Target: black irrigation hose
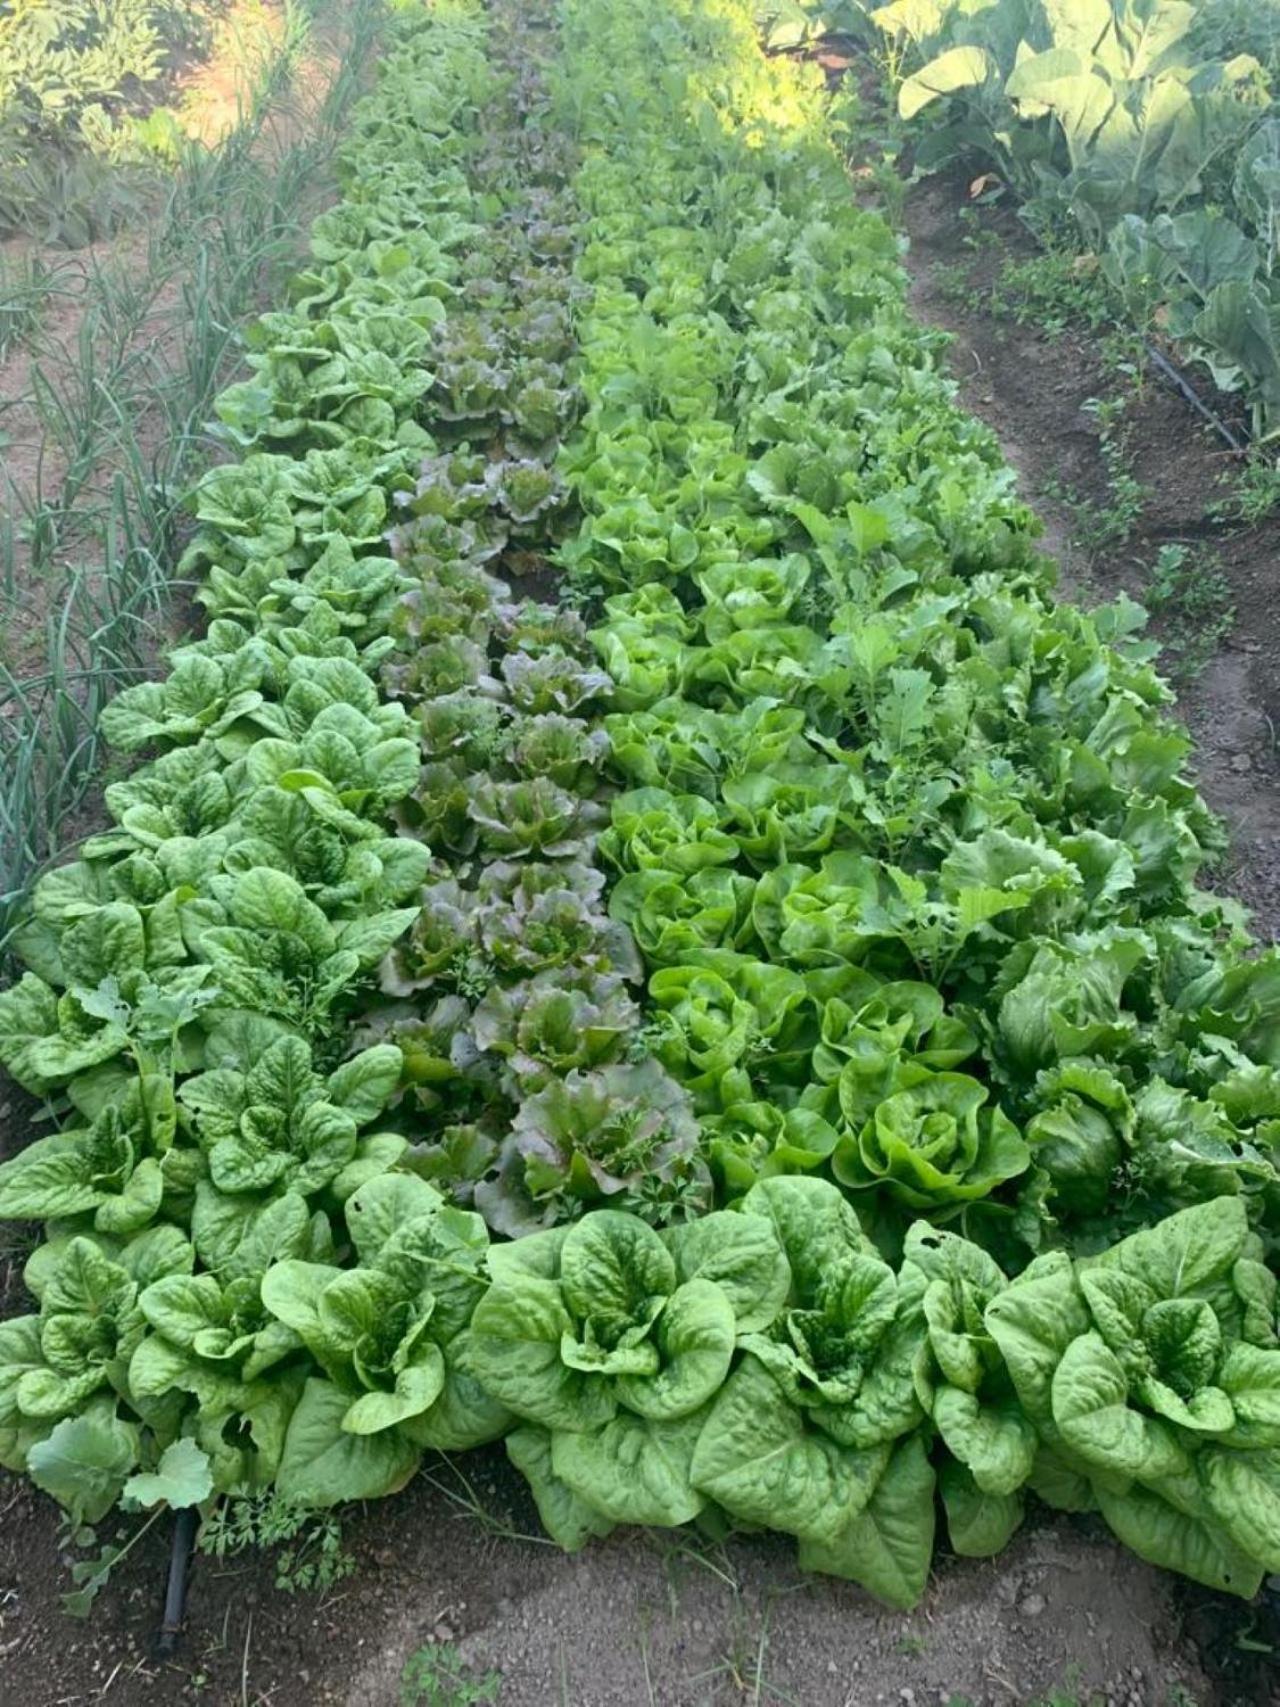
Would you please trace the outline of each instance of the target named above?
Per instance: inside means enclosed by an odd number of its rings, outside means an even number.
[[[1197,413],[1215,428],[1231,449],[1240,455],[1248,452],[1248,440],[1241,440],[1234,430],[1210,409],[1184,375],[1150,341],[1144,341],[1144,351],[1159,372]]]
[[[159,1657],[169,1657],[174,1653],[182,1626],[186,1594],[188,1565],[194,1544],[198,1517],[196,1507],[185,1507],[176,1513],[164,1606],[163,1620],[155,1644]]]

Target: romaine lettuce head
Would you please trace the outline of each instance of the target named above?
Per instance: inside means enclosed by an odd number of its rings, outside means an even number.
[[[1144,1558],[1222,1590],[1249,1596],[1280,1559],[1280,1338],[1277,1334],[1276,1278],[1264,1264],[1240,1197],[1223,1197],[1182,1211],[1088,1259],[1072,1263],[1063,1255],[1040,1259],[986,1305],[985,1326],[1002,1354],[1021,1406],[1056,1462],[1089,1486],[1104,1517],[1124,1542]]]
[[[637,1217],[617,1211],[596,1209],[569,1228],[543,1233],[491,1253],[490,1269],[495,1279],[473,1316],[466,1364],[488,1392],[519,1415],[555,1432],[590,1433],[604,1428],[621,1409],[659,1424],[698,1413],[726,1379],[739,1333],[749,1324],[768,1325],[786,1293],[786,1258],[771,1228],[722,1214],[662,1236]]]

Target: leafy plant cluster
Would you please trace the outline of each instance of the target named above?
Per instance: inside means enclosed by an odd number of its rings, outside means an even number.
[[[201,10],[167,0],[52,0],[34,4],[9,3],[0,22],[0,108],[20,108],[24,117],[36,123],[63,123],[79,118],[94,103],[125,100],[157,79],[169,48],[187,39],[205,20]]]
[[[592,222],[578,269],[594,292],[580,331],[587,413],[563,460],[586,518],[560,554],[571,576],[605,598],[595,640],[617,691],[605,724],[621,782],[599,850],[616,872],[610,911],[630,927],[649,971],[649,1047],[694,1098],[720,1201],[746,1203],[780,1176],[825,1175],[853,1204],[881,1259],[898,1268],[961,1238],[1004,1272],[1064,1273],[1143,1231],[1229,1222],[1257,1260],[1275,1234],[1277,955],[1253,953],[1239,911],[1194,884],[1220,833],[1185,775],[1186,740],[1160,717],[1166,699],[1132,605],[1086,615],[1052,602],[1029,524],[991,440],[956,413],[930,349],[904,314],[897,254],[884,225],[851,206],[808,84],[750,51],[739,8],[674,8],[642,25],[662,46],[663,80],[635,78],[603,149],[584,160],[577,193]],[[927,1439],[938,1441],[953,1539],[1005,1536],[1020,1507],[948,1437],[952,1403],[968,1417],[988,1370],[1030,1457],[1033,1410],[1001,1348],[969,1366],[968,1399],[924,1404],[937,1435],[912,1436],[903,1510],[921,1506]],[[1162,1485],[1160,1500],[1114,1522],[1148,1556],[1245,1585],[1257,1577],[1206,1564],[1204,1507]],[[571,65],[589,100],[605,33],[626,30],[617,8],[585,3],[568,11]],[[741,1414],[759,1457],[759,1418],[794,1392],[783,1364],[766,1360]],[[698,1433],[690,1484],[747,1520],[787,1527],[774,1511],[736,1509],[698,1473],[710,1436]],[[860,1547],[804,1555],[858,1575]],[[802,1300],[838,1339],[829,1304]],[[642,211],[628,189],[639,178],[651,187]],[[1275,1348],[1273,1302],[1259,1348]],[[828,1525],[848,1499],[822,1499]],[[804,1509],[790,1487],[777,1508]]]
[[[392,620],[397,650],[381,670],[388,692],[414,704],[424,762],[414,793],[396,809],[401,830],[430,843],[436,858],[417,922],[381,966],[382,1006],[369,1019],[366,1036],[396,1041],[407,1059],[404,1105],[424,1131],[411,1163],[510,1238],[572,1218],[601,1197],[655,1220],[710,1207],[711,1184],[689,1098],[653,1061],[630,1060],[641,1020],[630,990],[643,971],[628,930],[608,917],[595,843],[605,815],[597,800],[608,744],[597,714],[614,689],[596,661],[580,614],[513,596],[492,568],[547,569],[540,548],[559,531],[566,490],[555,457],[580,403],[573,363],[575,210],[563,185],[572,172],[572,147],[553,116],[541,67],[522,32],[520,53],[492,44],[509,89],[505,124],[486,126],[472,181],[505,194],[503,215],[478,233],[467,259],[467,308],[451,314],[434,351],[433,423],[443,449],[426,463],[391,542],[416,584]]]
[[[393,1491],[429,1446],[457,1450],[500,1433],[508,1418],[459,1360],[489,1236],[479,1213],[446,1205],[434,1177],[509,1234],[567,1219],[604,1197],[656,1219],[709,1207],[711,1186],[689,1097],[652,1061],[628,1059],[639,1016],[626,988],[641,972],[628,932],[608,918],[594,858],[597,776],[608,742],[585,713],[610,688],[578,616],[514,595],[491,571],[496,557],[530,569],[564,494],[554,452],[573,409],[570,254],[564,138],[543,123],[546,97],[527,54],[490,62],[473,9],[402,18],[377,98],[362,109],[344,156],[349,195],[313,226],[313,267],[296,280],[293,308],[264,317],[250,338],[251,376],[218,399],[219,432],[240,459],[210,470],[192,499],[198,526],[185,558],[210,618],[204,637],[175,651],[167,678],[121,692],[103,714],[104,733],[120,753],[161,752],[108,789],[113,827],[39,884],[16,946],[30,969],[0,1000],[0,1060],[59,1116],[59,1129],[0,1168],[0,1214],[43,1221],[49,1236],[25,1272],[41,1311],[3,1326],[4,1455],[90,1523],[106,1513],[130,1469],[186,1441],[208,1462],[214,1492],[308,1507]],[[499,193],[523,173],[525,197]]]
[[[0,1214],[45,1222],[47,1237],[25,1270],[39,1313],[0,1325],[0,1457],[58,1495],[79,1522],[103,1516],[132,1472],[184,1439],[207,1458],[216,1493],[293,1495],[297,1475],[335,1487],[333,1449],[374,1458],[382,1491],[409,1475],[418,1454],[406,1439],[379,1437],[376,1396],[404,1381],[427,1404],[420,1366],[459,1324],[446,1308],[412,1358],[435,1302],[426,1271],[450,1242],[474,1252],[478,1217],[448,1218],[416,1256],[384,1248],[397,1216],[357,1239],[352,1199],[405,1155],[410,1141],[381,1118],[401,1086],[405,1057],[391,1041],[352,1050],[351,1019],[390,946],[416,922],[432,856],[422,840],[395,834],[389,813],[420,784],[419,728],[405,702],[380,692],[376,675],[395,644],[391,611],[412,584],[383,541],[395,490],[409,491],[432,441],[415,416],[433,377],[422,359],[444,304],[455,299],[479,208],[460,164],[474,145],[474,115],[494,89],[477,18],[459,8],[398,18],[378,91],[359,108],[343,157],[346,199],[319,222],[295,307],[263,324],[276,358],[260,370],[252,414],[241,386],[221,407],[242,459],[210,470],[193,498],[198,527],[187,557],[210,617],[205,637],[176,651],[168,678],[120,693],[103,720],[118,749],[160,754],[108,788],[112,826],[39,884],[18,946],[30,969],[0,1000],[0,1060],[57,1114],[59,1131],[30,1145],[0,1171]],[[383,1256],[365,1302],[378,1345],[351,1318],[319,1362],[262,1296],[263,1275],[290,1262],[336,1275]],[[339,1424],[360,1395],[373,1446]],[[421,1208],[440,1204],[425,1182],[404,1178]]]
[[[200,481],[188,559],[210,621],[162,679],[119,694],[105,720],[120,751],[156,754],[107,788],[112,825],[39,885],[17,945],[30,969],[0,1000],[0,1060],[57,1123],[0,1169],[0,1214],[45,1225],[24,1275],[37,1309],[0,1327],[0,1455],[90,1524],[111,1510],[239,1500],[208,1528],[211,1548],[305,1530],[294,1516],[397,1491],[428,1452],[505,1439],[553,1537],[572,1548],[620,1523],[775,1528],[798,1539],[802,1561],[908,1606],[927,1581],[939,1491],[955,1551],[994,1553],[1021,1522],[1026,1496],[1101,1515],[1143,1557],[1245,1596],[1280,1565],[1280,1354],[1273,1269],[1280,1100],[1280,961],[1254,951],[1238,908],[1195,887],[1219,833],[1191,783],[1131,604],[1086,614],[1058,605],[993,438],[955,410],[934,342],[908,320],[893,234],[849,199],[817,80],[760,56],[746,0],[566,0],[549,43],[544,12],[450,3],[398,11],[377,90],[357,110],[339,205],[314,224],[312,263],[251,339],[251,375],[218,402],[229,460]],[[507,576],[544,577],[552,549],[573,597],[558,607],[514,594]],[[337,1541],[320,1529],[309,1571],[336,1570]]]
[[[1220,388],[1246,394],[1259,437],[1270,437],[1280,418],[1280,352],[1274,332],[1277,214],[1280,209],[1280,128],[1272,114],[1275,36],[1262,17],[1244,35],[1224,22],[1224,10],[1167,0],[991,0],[976,7],[947,0],[896,0],[869,13],[908,72],[899,89],[900,112],[907,120],[928,109],[930,121],[918,141],[917,162],[927,171],[961,159],[981,159],[1018,191],[1028,221],[1100,256],[1104,276],[1138,325],[1159,330],[1207,367]]]
[[[39,216],[37,188],[84,177],[92,168],[76,164],[92,155],[116,159],[136,157],[145,129],[140,117],[177,51],[199,53],[208,47],[210,27],[225,0],[202,0],[197,6],[174,0],[13,0],[0,9],[0,153],[5,161],[0,176],[0,224],[22,225]]]
[[[770,52],[794,51],[827,35],[859,32],[864,20],[860,0],[826,0],[821,5],[814,0],[756,0],[753,17],[765,45]]]
[[[1097,1510],[1139,1555],[1221,1589],[1251,1597],[1280,1557],[1275,1281],[1239,1199],[1223,1198],[1185,1210],[1083,1262],[1054,1251],[1011,1281],[979,1246],[921,1220],[909,1228],[899,1264],[886,1263],[835,1185],[796,1175],[758,1181],[737,1207],[661,1233],[609,1209],[490,1252],[491,1283],[471,1318],[469,1361],[484,1386],[522,1421],[507,1437],[508,1453],[528,1478],[549,1533],[571,1550],[620,1523],[761,1526],[797,1537],[800,1565],[854,1580],[893,1606],[914,1605],[926,1585],[934,1543],[934,1487],[940,1491],[952,1551],[973,1557],[997,1553],[1020,1523],[1027,1489],[1058,1509]]]
[[[651,121],[584,165],[578,192],[611,239],[584,247],[579,267],[595,291],[582,331],[587,416],[564,458],[586,519],[560,553],[570,571],[605,594],[596,643],[615,684],[610,767],[624,781],[599,849],[616,873],[609,908],[632,931],[649,971],[650,1047],[693,1096],[722,1198],[773,1172],[821,1171],[852,1192],[892,1253],[915,1212],[953,1223],[1018,1266],[1048,1243],[1089,1249],[1205,1196],[1234,1191],[1263,1226],[1275,1215],[1277,955],[1252,956],[1238,909],[1194,884],[1220,833],[1185,774],[1187,738],[1160,717],[1166,698],[1131,604],[1086,614],[1052,602],[1030,525],[989,437],[951,407],[947,385],[903,310],[896,251],[882,222],[840,202],[840,171],[829,151],[790,139],[790,173],[777,181],[773,151],[690,123],[676,156],[670,114],[656,94]],[[626,184],[643,173],[668,200],[669,242],[657,248],[630,211]],[[760,107],[780,96],[761,69]]]

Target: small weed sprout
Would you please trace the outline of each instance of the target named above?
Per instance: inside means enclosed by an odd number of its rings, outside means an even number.
[[[1163,628],[1166,660],[1172,674],[1185,685],[1201,675],[1233,627],[1236,615],[1229,582],[1216,555],[1183,542],[1172,542],[1161,546],[1150,574],[1146,603]]]
[[[491,1669],[478,1677],[474,1675],[455,1646],[446,1643],[436,1645],[428,1644],[417,1650],[406,1663],[402,1674],[400,1700],[403,1707],[476,1707],[480,1704],[498,1702],[501,1683],[500,1675]]]
[[[333,1513],[319,1513],[290,1505],[274,1495],[258,1499],[230,1499],[220,1506],[204,1522],[198,1540],[199,1551],[216,1558],[232,1557],[254,1549],[277,1549],[275,1564],[275,1587],[286,1593],[325,1592],[353,1574],[356,1560],[343,1549],[341,1523]]]

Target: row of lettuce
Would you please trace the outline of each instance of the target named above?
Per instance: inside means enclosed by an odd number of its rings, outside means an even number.
[[[798,1537],[803,1562],[910,1605],[928,1578],[938,1485],[954,1551],[994,1553],[1023,1519],[1025,1494],[1102,1516],[1143,1557],[1243,1595],[1280,1564],[1280,1374],[1274,1273],[1280,1092],[1280,961],[1251,951],[1238,908],[1194,886],[1218,833],[1192,785],[1132,606],[1085,614],[1052,603],[1032,524],[989,436],[953,408],[935,340],[908,321],[893,236],[851,203],[815,82],[758,54],[746,0],[565,0],[560,16],[453,1],[397,12],[377,91],[358,109],[341,204],[315,224],[312,265],[254,333],[250,377],[219,400],[231,461],[201,482],[192,551],[210,623],[162,681],[121,694],[107,715],[116,746],[159,755],[107,788],[113,826],[40,884],[20,946],[30,970],[0,1001],[0,1061],[56,1115],[59,1129],[0,1167],[0,1215],[46,1223],[24,1275],[39,1311],[0,1325],[0,1456],[92,1523],[112,1507],[276,1491],[303,1506],[393,1493],[428,1451],[506,1438],[552,1536],[571,1548],[619,1523],[767,1526]],[[506,577],[542,577],[554,542],[565,594],[557,606],[514,595]]]
[[[599,850],[618,873],[611,899],[649,967],[651,1047],[694,1096],[719,1187],[731,1199],[763,1173],[821,1170],[848,1188],[888,1254],[896,1254],[911,1211],[946,1217],[1016,1267],[1047,1243],[1089,1252],[1176,1209],[1224,1192],[1243,1196],[1255,1225],[1274,1232],[1280,1080],[1280,956],[1251,953],[1240,908],[1195,886],[1220,830],[1186,775],[1187,737],[1160,713],[1168,699],[1132,603],[1086,612],[1054,602],[1030,522],[989,434],[954,409],[935,343],[906,316],[895,244],[883,222],[850,206],[838,160],[820,141],[821,99],[802,75],[753,53],[733,4],[660,14],[665,64],[703,55],[735,67],[728,96],[687,75],[676,98],[657,79],[636,89],[648,123],[613,126],[577,181],[591,230],[578,269],[594,295],[581,329],[585,417],[565,460],[585,521],[560,552],[569,577],[603,594],[609,619],[597,636],[616,707],[603,719],[621,792]],[[650,186],[643,210],[628,195],[637,177]]]
[[[444,1200],[407,1168],[414,1134],[442,1107],[450,1120],[444,1155],[488,1141],[437,1086],[484,1055],[487,1095],[533,1096],[574,1051],[598,1049],[639,1022],[621,986],[640,969],[627,939],[603,914],[589,835],[603,737],[572,713],[602,685],[580,619],[515,595],[484,566],[520,543],[559,502],[555,443],[572,410],[567,256],[573,241],[543,180],[565,175],[552,138],[536,158],[539,94],[514,48],[507,68],[492,61],[480,8],[461,3],[396,12],[376,92],[362,102],[343,152],[344,199],[312,227],[312,265],[295,280],[290,308],[263,317],[250,338],[250,376],[219,399],[220,431],[238,458],[210,470],[194,497],[199,526],[186,557],[209,617],[204,637],[175,651],[165,679],[120,693],[105,715],[106,734],[123,754],[160,751],[105,790],[112,826],[39,884],[18,947],[30,970],[0,998],[0,1061],[58,1120],[0,1170],[0,1214],[46,1224],[24,1276],[40,1312],[0,1324],[0,1463],[27,1471],[80,1521],[96,1521],[114,1504],[278,1491],[303,1505],[389,1492],[408,1478],[426,1445],[456,1449],[499,1434],[509,1419],[443,1355],[471,1313],[465,1280],[452,1310],[427,1285],[434,1266],[483,1261],[485,1225],[472,1213],[422,1217]],[[320,1338],[298,1333],[286,1283],[300,1262],[327,1324]]]
[[[1273,1250],[1280,1106],[1280,958],[1250,952],[1239,909],[1194,884],[1219,835],[1185,773],[1186,739],[1159,715],[1166,698],[1132,606],[1086,614],[1055,603],[997,446],[954,409],[933,341],[907,318],[895,242],[882,222],[856,209],[825,133],[819,81],[757,54],[745,5],[567,5],[565,51],[593,141],[576,183],[588,230],[577,272],[592,293],[580,330],[585,417],[563,460],[585,521],[559,554],[571,582],[606,601],[600,652],[616,687],[605,726],[622,783],[600,851],[618,872],[610,907],[631,928],[649,973],[649,1047],[693,1097],[721,1202],[771,1202],[792,1273],[791,1310],[744,1359],[696,1436],[688,1485],[741,1519],[800,1534],[805,1558],[905,1601],[920,1590],[930,1548],[930,1471],[915,1417],[887,1400],[896,1367],[936,1430],[951,1543],[958,1551],[994,1551],[1020,1519],[1024,1485],[1057,1506],[1094,1507],[1143,1556],[1248,1594],[1275,1560],[1279,1426]],[[836,1184],[899,1277],[897,1330],[824,1243],[841,1197],[808,1173]],[[1203,1266],[1230,1225],[1232,1278],[1261,1305],[1246,1329]],[[911,1271],[932,1251],[955,1288],[910,1329]],[[1218,1407],[1234,1377],[1193,1350],[1234,1337],[1258,1390]],[[610,41],[637,67],[618,103]],[[999,1306],[1000,1262],[1022,1276]],[[723,1448],[742,1478],[711,1471]]]

